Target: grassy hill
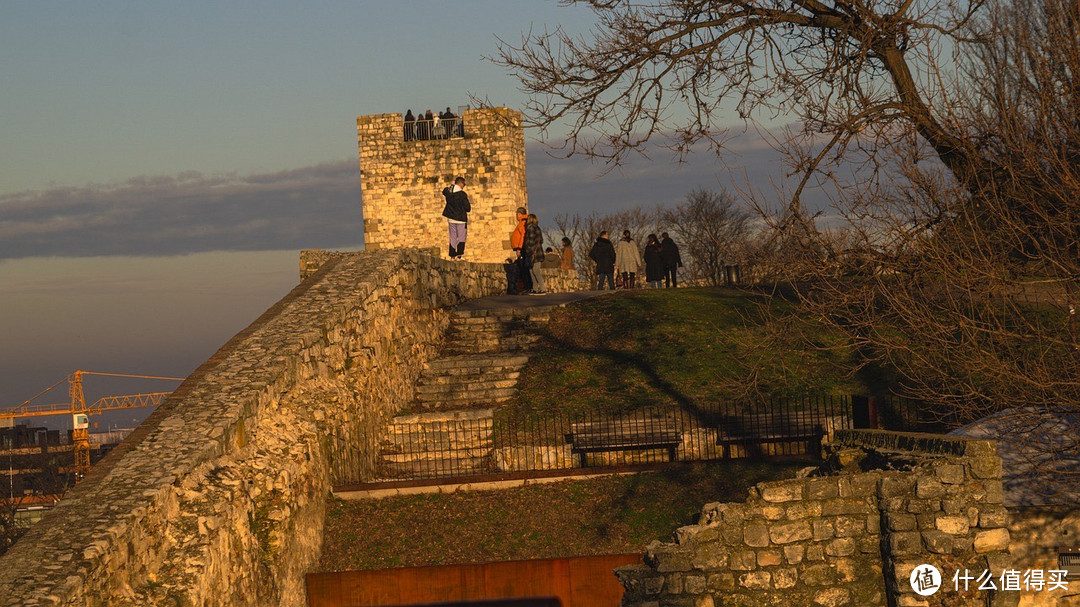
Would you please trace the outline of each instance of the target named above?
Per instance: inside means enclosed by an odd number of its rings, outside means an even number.
[[[568,306],[553,313],[545,343],[539,348],[523,371],[516,399],[501,413],[512,416],[540,416],[552,412],[571,413],[582,409],[616,412],[652,405],[687,405],[717,401],[751,401],[770,398],[866,393],[878,387],[850,374],[852,354],[842,336],[825,330],[810,318],[785,325],[765,322],[769,312],[786,312],[791,304],[782,300],[735,289],[713,288],[623,291]]]

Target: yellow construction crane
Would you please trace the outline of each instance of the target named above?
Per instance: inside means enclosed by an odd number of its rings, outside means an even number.
[[[89,416],[110,410],[157,406],[172,392],[157,392],[101,397],[88,406],[83,392],[83,377],[87,375],[124,378],[179,381],[185,378],[144,375],[111,373],[76,370],[72,374],[40,392],[16,407],[6,410],[0,411],[0,427],[13,427],[15,418],[21,418],[68,414],[72,416],[73,427],[72,438],[74,457],[74,469],[79,480],[88,472],[90,467]],[[69,402],[40,405],[30,404],[33,400],[55,388],[66,380],[68,384]]]

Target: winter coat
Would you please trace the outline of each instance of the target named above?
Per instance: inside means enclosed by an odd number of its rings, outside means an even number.
[[[561,262],[559,268],[570,270],[574,269],[573,261],[574,257],[573,247],[567,246],[562,249],[561,256]]]
[[[665,276],[665,266],[662,255],[662,249],[658,244],[654,245],[651,244],[645,247],[644,258],[646,280],[650,282],[663,280]]]
[[[449,187],[443,189],[442,193],[446,199],[446,204],[442,213],[442,216],[448,219],[460,222],[468,222],[468,214],[471,210],[470,202],[466,194],[462,189],[455,192]]]
[[[596,274],[613,274],[615,265],[616,255],[615,249],[608,238],[599,237],[589,252],[589,256],[596,264]]]
[[[632,240],[620,239],[614,246],[616,254],[616,265],[619,272],[626,273],[635,273],[639,272],[643,264],[640,252],[636,243]]]
[[[543,262],[545,255],[543,248],[543,239],[542,232],[539,225],[531,225],[526,228],[522,252],[529,257],[531,263]]]
[[[665,268],[673,268],[682,267],[682,262],[678,247],[670,237],[661,240],[661,254]]]
[[[511,235],[511,248],[515,250],[519,250],[523,248],[526,226],[527,214],[517,213],[517,225]]]

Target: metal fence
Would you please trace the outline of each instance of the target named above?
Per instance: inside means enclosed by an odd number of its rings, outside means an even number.
[[[853,411],[877,404],[874,400],[848,396],[825,396],[801,398],[779,398],[757,403],[715,403],[694,407],[654,407],[619,413],[596,413],[512,417],[501,412],[483,411],[422,414],[395,418],[377,440],[378,456],[372,480],[403,480],[531,473],[582,468],[751,457],[817,456],[822,442],[838,429],[855,427],[854,419],[868,417]],[[891,404],[889,411],[902,410],[906,404]]]

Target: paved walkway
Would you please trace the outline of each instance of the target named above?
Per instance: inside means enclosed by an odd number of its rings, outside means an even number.
[[[544,295],[497,295],[468,301],[459,305],[457,310],[506,309],[516,309],[549,306],[563,306],[569,303],[613,293],[613,291],[576,291],[572,292],[549,293]]]

